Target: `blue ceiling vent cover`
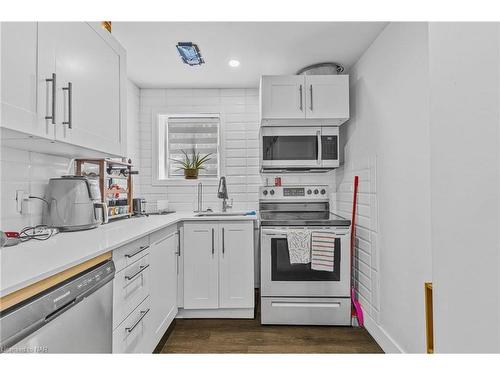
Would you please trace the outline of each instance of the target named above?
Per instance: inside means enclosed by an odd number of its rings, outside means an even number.
[[[191,66],[200,65],[205,62],[201,56],[200,50],[197,45],[191,42],[178,42],[176,47],[181,57],[183,62]]]

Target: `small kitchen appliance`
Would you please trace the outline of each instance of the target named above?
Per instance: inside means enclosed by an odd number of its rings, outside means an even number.
[[[261,158],[261,166],[263,171],[277,171],[281,172],[306,171],[327,171],[340,166],[339,155],[339,127],[317,126],[270,126],[261,128],[260,142]]]
[[[143,198],[134,198],[133,201],[133,211],[134,215],[145,215],[147,214],[146,207],[146,200]]]
[[[81,176],[62,176],[62,177],[50,179],[45,199],[47,204],[44,210],[43,223],[50,227],[57,228],[61,231],[71,231],[84,230],[94,228],[107,220],[107,209],[106,204],[102,203],[98,180]]]
[[[330,212],[328,186],[309,185],[302,186],[261,187],[259,203],[261,232],[261,324],[313,325],[351,325],[351,320],[349,236],[350,221]],[[311,269],[311,263],[291,263],[289,253],[287,238],[288,231],[297,229],[309,231],[326,231],[334,234],[334,263],[333,272]]]

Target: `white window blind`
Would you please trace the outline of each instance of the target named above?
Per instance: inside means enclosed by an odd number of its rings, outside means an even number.
[[[206,169],[199,170],[199,176],[208,178],[212,177],[217,178],[219,174],[219,129],[220,121],[219,117],[169,117],[166,122],[165,131],[165,164],[166,170],[165,176],[172,178],[178,178],[184,175],[181,165],[172,160],[184,160],[185,156],[182,151],[186,152],[191,159],[194,152],[200,154],[200,158],[210,153],[209,160],[202,166]]]

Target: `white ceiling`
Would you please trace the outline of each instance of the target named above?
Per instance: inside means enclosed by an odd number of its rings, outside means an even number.
[[[252,22],[239,23],[215,22],[113,22],[113,34],[127,50],[128,77],[142,88],[215,88],[238,87],[258,87],[259,77],[265,75],[295,74],[298,69],[314,63],[333,61],[340,63],[347,69],[356,62],[385,26],[385,22],[270,22],[266,23]],[[178,42],[192,42],[198,44],[206,64],[192,67],[182,63],[175,46]],[[229,59],[238,59],[242,64],[237,68],[228,67]]]

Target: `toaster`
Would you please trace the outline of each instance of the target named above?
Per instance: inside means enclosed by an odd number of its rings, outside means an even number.
[[[43,216],[43,222],[46,226],[57,228],[61,231],[71,231],[84,230],[94,228],[102,223],[107,221],[108,209],[106,204],[101,202],[101,195],[99,185],[99,180],[82,176],[62,176],[62,177],[50,179],[45,199],[47,203]]]

